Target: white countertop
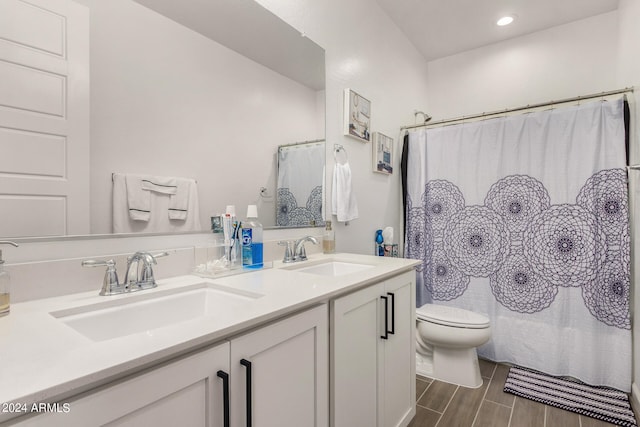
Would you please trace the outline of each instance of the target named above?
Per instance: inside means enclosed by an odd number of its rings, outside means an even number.
[[[124,295],[110,296],[98,296],[100,284],[96,282],[96,291],[80,293],[14,304],[9,315],[0,319],[0,403],[11,402],[30,405],[34,403],[58,401],[107,382],[124,375],[194,349],[220,341],[261,324],[329,300],[343,294],[412,269],[419,263],[414,260],[349,254],[311,255],[308,261],[292,264],[273,263],[275,267],[221,278],[207,279],[193,275],[186,275],[158,281],[158,288]],[[168,326],[97,342],[91,340],[54,317],[49,313],[94,304],[163,292],[199,283],[210,283],[244,292],[262,295],[229,315],[222,317],[202,317],[173,324]],[[335,277],[320,276],[286,269],[293,267],[308,266],[330,260],[373,265],[370,269]],[[0,422],[18,415],[0,412]]]

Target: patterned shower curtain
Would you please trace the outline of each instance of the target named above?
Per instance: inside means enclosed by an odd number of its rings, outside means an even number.
[[[422,259],[417,275],[417,305],[432,303],[455,306],[485,314],[492,320],[492,340],[477,350],[480,356],[496,361],[513,363],[555,375],[571,376],[593,385],[605,385],[629,392],[631,384],[630,248],[625,143],[624,102],[622,98],[615,101],[603,101],[451,126],[416,130],[409,134],[406,174],[406,222],[405,257]]]
[[[283,146],[278,147],[278,163],[276,205],[276,226],[324,226],[323,199],[324,166],[325,146],[324,141],[315,141]]]

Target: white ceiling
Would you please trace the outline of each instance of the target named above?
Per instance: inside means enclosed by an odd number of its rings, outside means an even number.
[[[433,60],[526,34],[538,31],[618,9],[618,0],[376,0],[383,9],[416,47],[427,60]],[[498,27],[495,23],[500,17],[507,14],[516,14],[516,19],[512,24],[505,27]]]
[[[299,32],[253,0],[133,0],[138,3],[179,23],[285,76],[295,80],[315,90],[321,90],[325,88],[324,50],[307,37],[302,37]]]

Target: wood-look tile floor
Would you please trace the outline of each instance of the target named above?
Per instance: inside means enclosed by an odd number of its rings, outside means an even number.
[[[408,427],[595,427],[614,426],[611,424],[522,398],[503,392],[504,384],[509,370],[509,366],[483,360],[480,360],[481,374],[485,382],[478,390],[461,387],[419,376],[416,381],[417,414]]]

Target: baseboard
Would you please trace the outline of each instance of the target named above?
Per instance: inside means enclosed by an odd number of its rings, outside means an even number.
[[[638,415],[640,414],[640,389],[637,383],[633,382],[632,385],[631,396],[630,401],[632,409],[637,420],[638,419],[639,419]]]

